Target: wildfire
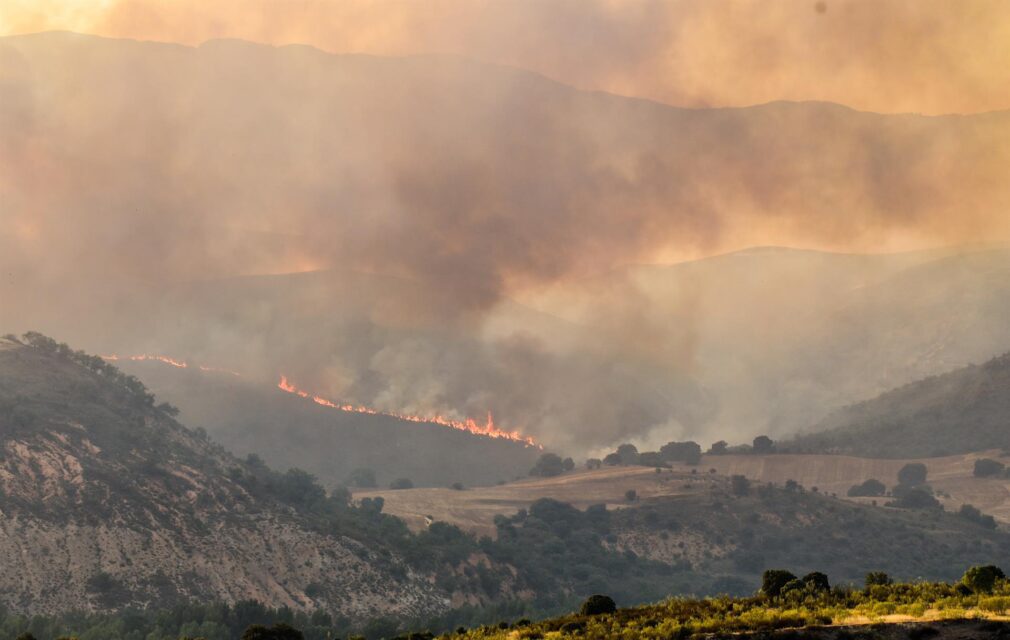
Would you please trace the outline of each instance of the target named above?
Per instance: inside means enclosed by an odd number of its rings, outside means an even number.
[[[225,369],[200,365],[191,365],[186,362],[162,355],[140,354],[141,355],[121,356],[113,354],[101,356],[104,360],[111,361],[129,360],[130,361],[154,361],[163,363],[178,368],[195,368],[201,371],[215,373],[225,373],[237,377],[242,377],[238,372]]]
[[[290,382],[285,375],[281,375],[278,388],[284,391],[312,401],[322,406],[348,412],[388,416],[407,421],[421,423],[431,423],[440,425],[482,436],[498,439],[503,439],[522,443],[527,446],[542,448],[532,437],[524,435],[517,431],[509,431],[501,429],[495,426],[491,412],[488,412],[486,423],[482,424],[470,418],[464,421],[454,420],[439,415],[431,416],[421,416],[381,411],[369,407],[346,404],[339,404],[318,395],[312,394],[297,387]]]

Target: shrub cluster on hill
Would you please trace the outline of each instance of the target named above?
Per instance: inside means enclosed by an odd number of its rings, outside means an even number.
[[[538,640],[549,637],[576,637],[608,639],[642,638],[648,640],[691,637],[696,635],[765,634],[780,629],[809,629],[783,637],[806,637],[827,624],[844,625],[851,620],[879,621],[894,614],[925,621],[925,625],[943,625],[942,620],[976,620],[978,627],[965,637],[1004,637],[1010,634],[1010,625],[1004,622],[978,623],[986,618],[1004,616],[1010,609],[1010,583],[1000,568],[991,564],[970,567],[957,582],[895,583],[881,571],[867,574],[863,586],[831,586],[827,575],[814,571],[798,579],[790,570],[767,570],[757,595],[742,597],[721,596],[701,599],[676,597],[651,605],[620,609],[609,595],[594,594],[568,608],[575,613],[534,622],[525,617],[517,619],[514,611],[501,610],[502,621],[473,627],[445,625],[444,621],[410,622],[405,626],[426,631],[399,632],[397,621],[380,619],[356,629],[321,612],[303,614],[284,609],[267,609],[254,602],[242,602],[232,606],[221,604],[194,604],[161,611],[132,612],[114,615],[73,615],[29,618],[0,614],[0,631],[4,637],[45,640],[77,634],[83,639],[124,640],[174,640],[181,637],[200,637],[209,640],[335,640],[339,638],[390,638],[394,640],[431,640],[436,637],[459,640]],[[940,633],[932,626],[916,626],[896,637],[929,637]],[[882,626],[863,627],[879,633]]]

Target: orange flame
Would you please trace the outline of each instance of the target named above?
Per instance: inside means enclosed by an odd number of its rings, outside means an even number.
[[[111,361],[127,360],[132,361],[155,361],[179,368],[195,368],[205,372],[220,373],[224,373],[238,377],[242,377],[239,373],[234,371],[220,368],[198,365],[192,367],[189,363],[166,356],[162,355],[156,355],[144,354],[128,356],[121,356],[114,354],[101,356],[104,360]]]
[[[518,431],[508,431],[497,428],[494,423],[492,413],[488,412],[486,423],[481,424],[474,420],[469,418],[464,421],[454,420],[439,415],[431,416],[421,416],[381,411],[363,406],[356,406],[349,404],[339,404],[318,395],[312,394],[297,387],[289,381],[286,376],[281,375],[278,388],[284,391],[312,401],[322,406],[348,412],[376,415],[382,415],[412,422],[437,424],[478,435],[498,439],[504,439],[521,443],[527,446],[542,448],[532,437],[523,435]]]

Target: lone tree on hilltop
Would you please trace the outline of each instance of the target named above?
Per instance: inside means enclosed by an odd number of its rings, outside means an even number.
[[[616,610],[616,604],[613,599],[605,595],[596,594],[589,597],[582,605],[580,611],[581,615],[591,616],[605,614],[613,614]]]

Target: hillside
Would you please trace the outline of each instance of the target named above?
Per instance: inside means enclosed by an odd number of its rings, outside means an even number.
[[[808,490],[792,491],[755,481],[745,497],[733,494],[728,476],[707,472],[707,466],[701,466],[695,474],[682,467],[657,473],[652,468],[614,467],[463,491],[423,489],[355,493],[356,497],[384,497],[387,512],[403,518],[413,528],[424,530],[427,516],[499,538],[517,509],[528,509],[530,504],[572,504],[593,514],[601,503],[609,509],[607,545],[622,553],[632,552],[637,557],[691,568],[689,576],[670,580],[686,593],[751,592],[763,568],[787,565],[805,570],[827,570],[840,581],[858,582],[868,570],[882,569],[901,577],[955,578],[965,565],[999,557],[1010,549],[1010,535],[973,525],[949,513],[902,510],[857,503]],[[572,520],[560,512],[558,526],[570,529],[560,537],[574,539]],[[534,542],[531,537],[525,548],[551,544],[550,539]],[[634,489],[637,500],[629,502],[624,493]]]
[[[408,615],[445,608],[445,597],[420,574],[408,569],[401,559],[379,557],[379,541],[324,534],[295,506],[312,488],[302,483],[271,485],[277,479],[266,470],[235,459],[217,445],[176,423],[166,405],[155,405],[137,381],[119,377],[96,358],[88,365],[44,346],[30,348],[4,339],[0,346],[0,549],[6,559],[0,572],[0,600],[9,609],[34,612],[104,609],[188,601],[194,599],[232,602],[251,599],[301,610],[322,608],[358,619],[383,612]],[[295,491],[293,499],[280,500],[282,487]]]
[[[173,367],[154,361],[119,361],[119,368],[139,376],[157,396],[180,408],[180,420],[189,426],[204,428],[212,439],[237,455],[259,454],[270,466],[280,469],[296,467],[310,471],[327,488],[346,483],[350,473],[360,467],[374,470],[379,487],[387,487],[392,480],[406,477],[416,486],[489,485],[526,474],[542,451],[519,443],[473,435],[431,423],[416,423],[388,416],[336,411],[279,391],[275,384],[257,382],[225,374]]]
[[[973,365],[917,381],[887,392],[875,398],[837,411],[813,427],[810,432],[784,445],[788,450],[831,452],[877,457],[916,457],[939,456],[991,449],[1010,449],[1010,353],[992,359],[981,365]]]

